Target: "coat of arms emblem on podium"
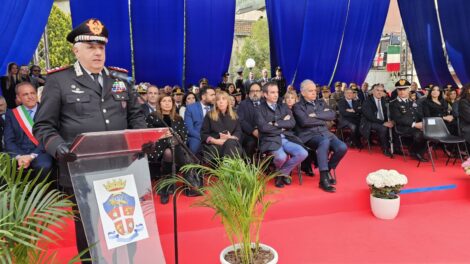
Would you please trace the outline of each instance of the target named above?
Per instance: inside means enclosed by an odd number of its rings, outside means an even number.
[[[148,233],[145,225],[145,221],[139,199],[133,175],[128,175],[102,180],[98,180],[93,183],[99,208],[100,216],[108,249],[114,248],[144,239],[148,237]]]

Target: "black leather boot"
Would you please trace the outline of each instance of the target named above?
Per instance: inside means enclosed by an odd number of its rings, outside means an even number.
[[[319,187],[323,190],[327,192],[331,192],[332,193],[336,191],[335,187],[331,186],[329,182],[329,175],[328,171],[320,171],[320,180]]]
[[[329,172],[328,170],[328,182],[332,185],[336,185],[337,181],[336,178],[336,174],[334,170],[333,171],[333,175],[331,172],[331,168]]]

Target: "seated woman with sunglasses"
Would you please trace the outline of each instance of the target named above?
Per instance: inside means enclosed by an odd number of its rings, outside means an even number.
[[[231,156],[231,157],[239,155],[242,156],[242,149],[239,140],[242,134],[241,127],[236,113],[230,105],[230,101],[228,93],[224,91],[221,91],[216,94],[216,100],[214,108],[205,116],[201,130],[201,138],[204,157],[209,161],[218,157]]]

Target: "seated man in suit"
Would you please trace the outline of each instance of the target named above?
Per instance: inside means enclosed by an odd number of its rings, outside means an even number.
[[[395,84],[397,92],[397,98],[390,103],[390,114],[397,127],[397,131],[405,135],[413,136],[413,140],[409,149],[411,156],[422,162],[427,162],[428,160],[423,156],[426,149],[426,143],[423,134],[423,128],[422,117],[417,108],[415,103],[409,99],[409,88],[410,84],[406,79],[401,79]]]
[[[3,150],[4,144],[3,138],[5,122],[5,115],[7,108],[7,104],[5,99],[6,98],[0,95],[0,152],[4,151]]]
[[[259,132],[256,126],[256,115],[257,107],[259,106],[261,97],[261,87],[259,83],[254,82],[250,85],[249,89],[248,98],[242,101],[238,107],[237,112],[243,133],[242,145],[248,158],[252,159],[256,151],[257,145],[258,147]]]
[[[200,150],[201,142],[201,129],[205,115],[210,111],[213,104],[215,100],[215,91],[213,87],[205,87],[200,90],[200,101],[193,104],[187,106],[184,119],[185,124],[188,131],[188,145],[190,149],[194,154],[198,154]]]
[[[359,128],[361,116],[361,105],[359,100],[354,100],[355,95],[353,89],[347,88],[344,92],[344,98],[340,99],[337,105],[339,112],[340,117],[338,127],[340,129],[347,127],[349,127],[351,131],[352,142],[355,147],[359,148],[359,149],[363,147],[360,138]]]
[[[320,180],[319,187],[326,192],[334,192],[337,190],[332,185],[336,185],[336,178],[331,176],[330,169],[335,170],[341,160],[347,152],[347,145],[330,132],[327,126],[327,122],[335,119],[336,113],[325,104],[324,100],[317,100],[317,96],[316,85],[310,80],[306,80],[301,83],[301,92],[302,96],[299,102],[295,104],[293,110],[297,125],[296,130],[297,134],[304,144],[311,149],[316,151],[317,162],[320,173]],[[332,155],[329,154],[332,150]]]
[[[269,82],[262,87],[265,100],[261,103],[256,112],[256,124],[259,130],[260,144],[260,153],[268,153],[274,156],[273,160],[275,167],[279,170],[282,175],[277,177],[275,183],[276,187],[281,188],[286,184],[289,185],[291,182],[290,178],[288,177],[292,170],[306,158],[308,154],[299,138],[294,135],[293,129],[295,126],[295,121],[293,116],[287,105],[278,103],[279,96],[277,82]],[[287,155],[290,155],[289,160]]]
[[[362,117],[360,130],[365,139],[370,137],[370,131],[374,129],[378,135],[383,154],[388,157],[393,156],[389,150],[388,141],[388,133],[389,129],[393,128],[393,122],[389,121],[388,122],[388,118],[384,96],[385,96],[384,86],[381,84],[374,84],[372,87],[372,96],[365,98],[362,108]]]
[[[43,175],[46,175],[50,170],[52,166],[52,157],[45,152],[44,148],[32,134],[32,128],[34,124],[34,117],[38,107],[38,101],[35,87],[30,82],[22,82],[15,87],[17,101],[21,104],[17,107],[8,111],[7,111],[5,119],[5,133],[4,137],[5,141],[5,149],[11,156],[16,158],[19,167],[31,169],[36,171],[43,170]]]
[[[145,117],[148,117],[151,113],[155,112],[158,108],[159,94],[159,90],[157,86],[153,85],[149,85],[146,90],[146,95],[147,101],[143,104],[141,105],[142,111],[143,112]]]

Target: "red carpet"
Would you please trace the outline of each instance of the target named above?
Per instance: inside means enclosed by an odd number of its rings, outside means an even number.
[[[436,163],[436,172],[432,172],[431,163],[424,163],[417,169],[417,162],[413,160],[404,161],[400,156],[392,160],[380,154],[374,148],[372,155],[365,151],[350,150],[337,171],[338,179],[337,193],[333,194],[322,192],[318,187],[318,171],[314,178],[304,177],[304,184],[299,186],[297,175],[293,179],[293,184],[283,189],[276,189],[277,193],[271,197],[277,201],[268,212],[262,230],[261,241],[276,248],[280,256],[280,263],[451,263],[470,263],[470,253],[467,249],[470,241],[470,181],[458,164],[445,166],[443,154],[439,152],[440,158]],[[180,263],[218,263],[218,254],[229,243],[218,220],[212,219],[213,213],[209,209],[189,207],[193,200],[182,196],[178,201],[179,239]],[[431,187],[454,184],[456,188],[448,190],[403,194],[400,213],[397,219],[390,221],[378,220],[371,214],[369,204],[369,194],[365,179],[368,173],[382,168],[395,169],[408,176],[409,183],[405,188]],[[174,263],[173,250],[172,205],[157,205],[157,219],[167,263]],[[59,249],[59,259],[66,261],[76,254],[73,222],[63,231],[59,231],[65,239],[49,247],[50,251]]]

